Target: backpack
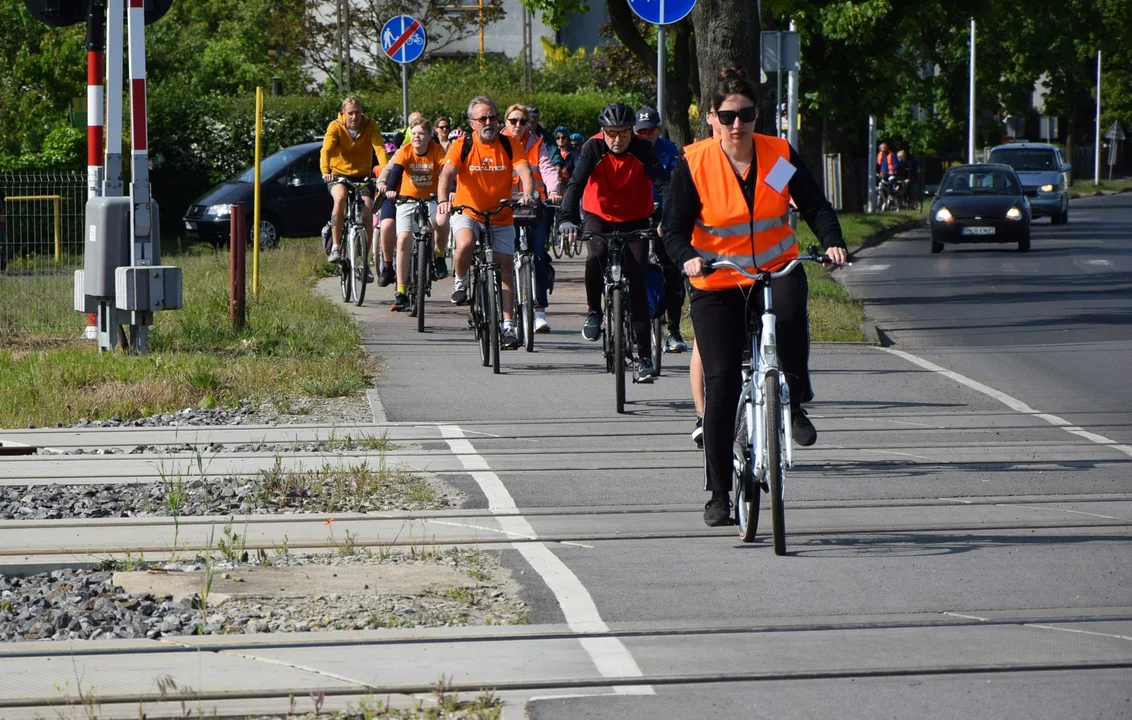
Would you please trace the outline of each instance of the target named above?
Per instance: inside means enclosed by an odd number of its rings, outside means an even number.
[[[463,144],[460,155],[461,165],[465,164],[471,152],[474,141],[470,135],[465,135]],[[501,142],[502,147],[509,160],[513,160],[513,153],[509,136],[498,135],[499,138],[508,137],[508,142]]]

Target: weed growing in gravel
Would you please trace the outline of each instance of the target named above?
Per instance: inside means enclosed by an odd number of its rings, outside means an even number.
[[[217,544],[218,549],[225,560],[234,563],[247,561],[248,555],[246,551],[246,536],[249,518],[246,514],[243,534],[238,533],[233,530],[233,516],[230,516],[222,530],[222,537]]]
[[[440,500],[438,493],[420,476],[407,470],[387,467],[383,454],[379,459],[377,467],[371,467],[367,460],[344,468],[325,463],[320,469],[291,471],[283,468],[279,457],[272,467],[261,471],[254,481],[254,492],[257,503],[283,508],[296,507],[312,511],[362,511],[381,507],[387,503],[433,506]]]

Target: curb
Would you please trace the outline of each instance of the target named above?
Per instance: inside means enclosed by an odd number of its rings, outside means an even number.
[[[891,227],[863,239],[861,244],[852,250],[853,254],[879,245],[896,235],[915,229],[922,227],[926,227],[927,219],[925,215],[925,218],[918,220],[911,220]]]
[[[1072,192],[1068,195],[1070,200],[1092,197],[1099,197],[1123,194],[1132,192],[1132,187],[1126,187],[1119,190],[1113,191],[1097,190],[1089,192],[1084,192],[1076,193]]]

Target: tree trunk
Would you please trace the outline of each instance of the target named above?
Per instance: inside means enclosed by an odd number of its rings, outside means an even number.
[[[757,88],[759,81],[760,58],[759,49],[760,19],[758,15],[757,4],[751,0],[698,0],[691,14],[695,31],[697,61],[699,80],[700,113],[701,135],[707,132],[706,118],[712,90],[720,71],[728,65],[742,65]]]
[[[667,26],[674,36],[675,55],[667,64],[665,108],[666,128],[672,140],[681,146],[691,141],[692,137],[688,116],[688,107],[690,103],[689,78],[690,65],[687,61],[691,46],[690,31],[687,21]],[[626,0],[607,0],[610,23],[614,33],[624,46],[656,74],[657,62],[657,52],[639,31],[635,21],[635,17]]]

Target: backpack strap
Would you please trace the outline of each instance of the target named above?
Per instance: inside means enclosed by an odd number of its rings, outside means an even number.
[[[465,164],[470,154],[474,141],[470,135],[464,135],[463,138],[464,143],[461,149],[460,155],[461,165]],[[503,149],[509,160],[513,160],[513,152],[509,137],[501,135],[498,138]]]

